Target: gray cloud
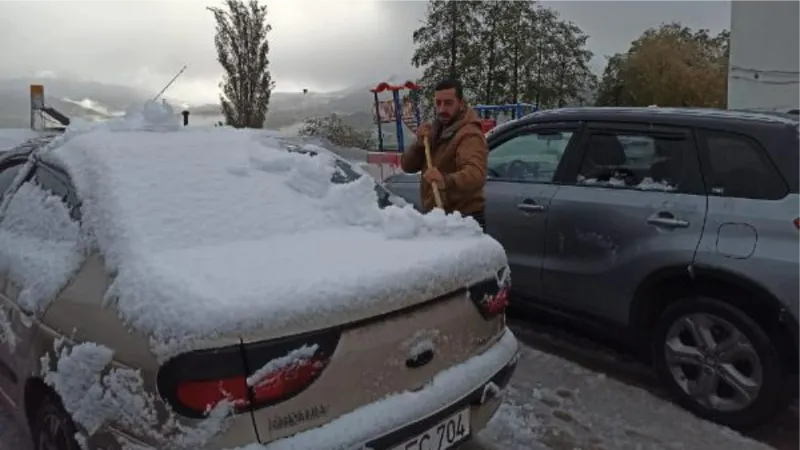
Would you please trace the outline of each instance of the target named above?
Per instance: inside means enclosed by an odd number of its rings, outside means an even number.
[[[216,87],[221,75],[213,45],[214,21],[206,6],[220,4],[214,1],[71,1],[2,1],[0,5],[0,77],[29,76],[43,71],[90,80],[129,85],[156,92],[184,63],[190,67],[170,93],[191,101],[210,101],[216,98]],[[271,34],[271,69],[279,90],[328,90],[380,81],[389,75],[410,76],[417,72],[409,65],[413,49],[411,34],[424,17],[426,3],[419,1],[335,1],[277,0],[268,2],[273,30]],[[602,55],[624,50],[646,28],[674,20],[715,31],[729,26],[730,6],[729,2],[576,2],[544,2],[560,12],[563,18],[573,21],[591,35],[590,46],[598,56],[596,67],[602,67]]]

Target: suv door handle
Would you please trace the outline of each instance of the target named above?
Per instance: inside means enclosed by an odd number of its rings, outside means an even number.
[[[676,218],[672,213],[666,212],[660,212],[651,216],[647,219],[647,223],[653,225],[666,228],[687,228],[690,224],[688,221]]]
[[[517,204],[517,208],[522,211],[529,212],[541,212],[546,210],[545,206],[537,203],[530,199],[526,199]]]

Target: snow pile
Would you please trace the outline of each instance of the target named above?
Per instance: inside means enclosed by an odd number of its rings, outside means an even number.
[[[83,442],[105,424],[117,425],[129,432],[153,442],[158,450],[194,450],[202,448],[215,436],[226,429],[232,406],[229,402],[221,402],[211,410],[206,418],[193,427],[182,425],[171,412],[166,419],[158,417],[156,406],[161,400],[146,391],[140,373],[132,369],[110,367],[114,351],[94,343],[82,343],[69,348],[62,339],[54,343],[55,362],[48,353],[41,360],[43,381],[53,388],[63,402],[63,406],[82,430],[76,438]]]
[[[79,225],[71,219],[69,211],[60,198],[50,194],[31,182],[27,182],[8,200],[7,207],[0,223],[0,272],[8,273],[8,280],[21,288],[17,301],[24,310],[31,312],[39,312],[43,311],[81,266],[84,258],[84,242]]]
[[[177,128],[157,121],[170,115],[142,114],[72,132],[44,157],[66,168],[82,199],[82,219],[116,278],[107,297],[126,322],[153,337],[153,348],[161,358],[202,345],[210,338],[253,331],[294,332],[347,322],[399,309],[491,277],[508,263],[503,248],[492,238],[483,234],[474,220],[436,212],[423,216],[410,207],[379,209],[373,179],[365,176],[344,185],[331,182],[336,160],[324,153],[313,155],[290,152],[277,135],[255,130]]]

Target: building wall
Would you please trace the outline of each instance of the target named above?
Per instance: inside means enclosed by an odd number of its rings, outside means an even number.
[[[800,71],[800,1],[731,1],[731,22],[730,61],[728,93],[728,107],[732,109],[763,109],[783,111],[798,108],[800,93],[798,75]]]

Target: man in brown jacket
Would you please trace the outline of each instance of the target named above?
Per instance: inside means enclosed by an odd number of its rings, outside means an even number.
[[[422,171],[420,186],[422,207],[424,212],[432,210],[435,206],[432,184],[436,184],[439,188],[445,212],[450,213],[457,211],[476,220],[481,227],[485,230],[485,216],[484,212],[485,200],[484,191],[488,150],[487,142],[481,129],[480,119],[473,109],[467,106],[463,98],[463,87],[459,81],[447,79],[435,86],[435,105],[437,117],[433,124],[425,123],[420,125],[415,143],[402,154],[401,165],[404,172],[411,173]],[[433,167],[427,167],[423,140],[426,135],[429,139]]]

